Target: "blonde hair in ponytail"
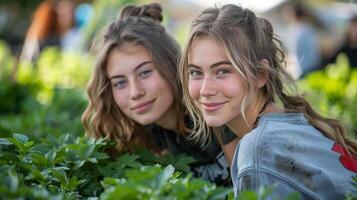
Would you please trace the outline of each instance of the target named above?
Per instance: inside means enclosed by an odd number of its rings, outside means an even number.
[[[188,85],[188,55],[196,40],[202,37],[211,37],[217,40],[224,48],[231,62],[238,72],[246,81],[248,85],[248,89],[252,87],[248,81],[248,77],[257,78],[258,71],[263,69],[269,71],[269,76],[266,84],[261,90],[264,97],[274,102],[277,101],[281,102],[284,108],[285,112],[296,112],[303,113],[311,125],[320,131],[327,137],[345,147],[350,154],[357,158],[357,143],[347,138],[346,129],[342,123],[337,120],[324,117],[317,113],[302,95],[294,95],[297,91],[294,81],[285,69],[285,56],[282,43],[274,34],[273,28],[269,21],[263,18],[259,18],[251,11],[235,5],[226,5],[220,8],[209,8],[204,11],[193,21],[186,46],[182,55],[179,72],[180,78],[183,85]],[[194,122],[194,128],[193,137],[197,139],[201,137],[204,141],[208,139],[211,133],[200,112],[189,95],[188,87],[183,87],[183,100]],[[263,59],[269,60],[270,67],[266,68],[258,63]],[[242,116],[245,116],[243,103]]]

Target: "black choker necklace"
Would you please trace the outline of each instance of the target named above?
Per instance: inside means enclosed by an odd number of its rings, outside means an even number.
[[[263,113],[270,101],[268,100],[267,100],[259,112],[257,117],[253,125],[253,129],[254,128],[256,127],[260,117],[262,113]]]

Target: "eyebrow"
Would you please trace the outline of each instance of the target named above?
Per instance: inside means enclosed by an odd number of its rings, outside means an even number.
[[[233,64],[229,61],[220,61],[218,62],[217,62],[211,65],[210,67],[211,69],[219,66],[223,64],[227,64],[231,65]],[[198,66],[193,64],[189,64],[188,67],[200,68],[202,68]]]
[[[149,63],[153,63],[153,61],[146,61],[144,62],[143,62],[135,67],[133,71],[135,72],[136,71],[142,67],[143,66]],[[111,79],[109,80],[113,79],[125,77],[122,75],[114,75],[108,78]]]

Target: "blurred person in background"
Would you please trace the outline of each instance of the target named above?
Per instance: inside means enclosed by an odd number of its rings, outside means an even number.
[[[59,30],[57,22],[57,14],[56,14],[54,2],[50,0],[46,0],[41,3],[35,11],[32,22],[28,30],[23,47],[21,54],[20,59],[23,60],[33,61],[38,56],[42,49],[48,46],[57,46],[60,44],[59,37]]]
[[[83,28],[89,20],[91,16],[91,11],[92,7],[88,4],[84,3],[80,4],[76,7],[72,1],[68,0],[62,0],[57,4],[56,9],[58,17],[58,22],[61,29],[61,39],[60,44],[61,50],[70,52],[82,50],[82,45],[84,45],[84,37],[82,37],[82,32]]]
[[[308,9],[301,1],[287,7],[284,11],[286,18],[290,24],[289,29],[289,36],[287,37],[292,37],[291,41],[288,46],[289,53],[293,56],[296,61],[298,65],[297,74],[298,72],[298,77],[302,78],[307,74],[315,70],[319,69],[321,60],[320,49],[316,30],[314,27],[314,19],[311,12]]]
[[[21,60],[25,60],[32,61],[36,59],[41,51],[47,47],[56,46],[63,50],[74,49],[80,38],[76,25],[74,11],[75,13],[75,5],[73,1],[69,0],[63,0],[55,1],[51,0],[47,0],[42,2],[35,11],[33,19],[27,33],[20,58]]]
[[[345,39],[341,46],[335,53],[331,58],[328,63],[332,63],[336,62],[337,56],[341,54],[342,53],[346,55],[348,59],[350,66],[356,68],[357,66],[357,14],[354,14],[349,21],[346,31],[346,34]]]
[[[75,16],[75,5],[72,1],[68,0],[62,0],[58,2],[56,6],[57,20],[59,31],[58,29],[60,36],[60,44],[61,50],[68,50],[74,48],[74,45],[79,38],[78,29],[76,25]]]

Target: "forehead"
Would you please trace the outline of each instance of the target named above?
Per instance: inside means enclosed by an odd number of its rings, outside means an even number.
[[[116,62],[122,63],[123,62],[135,62],[133,63],[143,60],[151,60],[152,58],[151,54],[149,52],[144,46],[136,44],[130,43],[124,43],[123,45],[117,46],[110,50],[110,51],[107,58],[108,63],[106,64],[110,64],[110,62],[114,60]]]
[[[193,64],[199,66],[203,66],[210,65],[217,62],[224,61],[229,61],[229,59],[226,52],[223,47],[222,44],[212,37],[199,37],[193,42],[188,55],[188,60],[189,64]]]
[[[117,74],[118,73],[128,73],[132,71],[139,65],[144,62],[151,61],[152,61],[152,58],[148,51],[143,46],[134,44],[126,43],[124,43],[124,44],[118,47],[114,47],[108,54],[106,66],[106,69],[109,75],[113,74],[113,73]]]
[[[142,45],[130,42],[125,42],[119,45],[120,46],[116,46],[109,52],[112,53],[114,51],[118,51],[123,54],[132,55],[139,55],[143,54],[151,56],[148,50]]]

